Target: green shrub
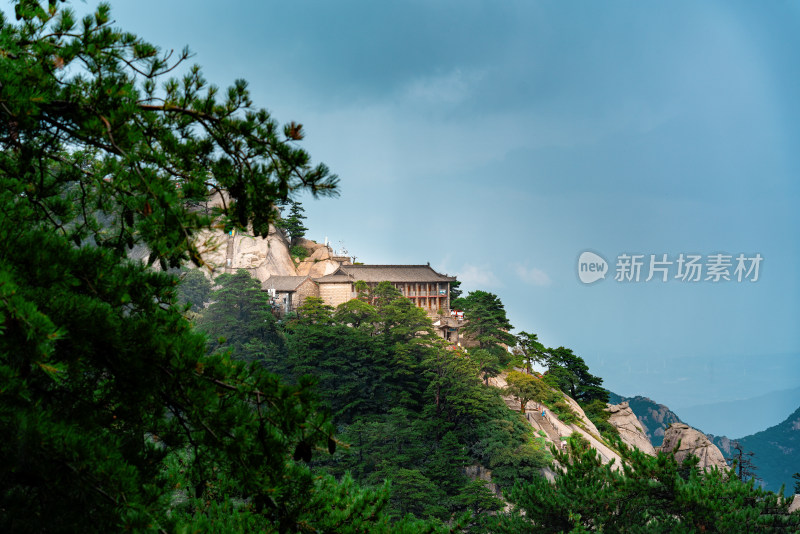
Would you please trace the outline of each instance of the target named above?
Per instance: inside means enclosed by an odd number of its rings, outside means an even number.
[[[599,400],[595,400],[582,407],[587,417],[595,426],[604,438],[612,442],[619,438],[619,432],[615,426],[608,422],[610,414],[606,409],[606,404]]]
[[[290,248],[290,255],[295,258],[301,261],[305,259],[305,258],[309,256],[307,249],[299,245],[295,245]]]
[[[551,411],[558,416],[561,421],[566,424],[573,424],[578,422],[579,418],[567,403],[563,400],[559,400],[551,406]]]
[[[578,423],[580,420],[576,413],[571,408],[569,404],[565,401],[562,393],[559,390],[551,389],[547,393],[541,401],[553,414],[557,416],[559,420],[566,424],[571,424]]]

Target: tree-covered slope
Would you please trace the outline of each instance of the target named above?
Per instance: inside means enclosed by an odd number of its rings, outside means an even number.
[[[795,481],[791,478],[794,473],[800,472],[800,407],[795,412],[779,424],[752,435],[737,439],[745,451],[753,452],[752,463],[757,467],[756,476],[763,480],[766,488],[773,491],[778,491],[781,485],[785,485],[786,493],[792,493]],[[731,451],[732,440],[724,436],[710,436],[715,444],[728,456]]]
[[[199,327],[211,334],[209,349],[229,349],[236,358],[256,362],[292,383],[299,382],[311,375],[336,424],[338,447],[332,457],[315,461],[316,472],[342,478],[348,473],[362,486],[381,488],[387,480],[391,485],[388,511],[395,520],[410,514],[442,525],[455,516],[473,513],[476,522],[487,511],[498,511],[503,505],[494,488],[509,490],[517,480],[532,481],[549,462],[549,452],[520,415],[508,409],[496,389],[481,382],[482,351],[452,350],[433,333],[431,320],[387,281],[333,310],[316,297],[308,297],[295,315],[284,317],[279,325],[268,311],[267,295],[245,271],[216,278],[218,287],[210,296],[211,303],[195,318]],[[480,466],[491,471],[493,486],[467,476],[467,467]]]

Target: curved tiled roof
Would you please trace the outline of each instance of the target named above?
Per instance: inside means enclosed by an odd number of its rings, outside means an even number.
[[[456,278],[443,275],[437,272],[428,265],[343,265],[332,275],[344,274],[348,275],[353,280],[362,280],[366,282],[379,282],[383,281],[396,282],[451,282],[456,280]]]
[[[272,276],[263,282],[262,283],[262,289],[273,289],[282,292],[291,292],[296,290],[305,280],[310,278],[307,276]]]
[[[353,278],[346,274],[342,274],[337,271],[337,272],[317,278],[314,278],[314,281],[318,283],[351,283],[355,281]]]

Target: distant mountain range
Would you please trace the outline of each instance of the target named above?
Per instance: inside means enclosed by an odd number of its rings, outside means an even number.
[[[748,436],[780,423],[800,405],[800,387],[776,391],[750,398],[708,404],[687,406],[671,406],[675,411],[679,412],[686,423],[709,434],[733,436]]]
[[[785,420],[779,424],[762,431],[736,440],[741,444],[745,452],[749,451],[755,453],[752,462],[757,467],[756,476],[762,479],[766,489],[777,492],[783,484],[786,494],[792,494],[794,490],[793,474],[800,471],[800,407]],[[732,440],[724,436],[708,436],[715,443],[726,456],[730,455]]]
[[[757,468],[756,475],[766,489],[777,492],[783,484],[786,494],[793,494],[795,482],[791,476],[800,471],[800,407],[781,423],[756,433],[736,439],[708,434],[709,439],[717,446],[726,457],[731,457],[731,442],[738,441],[746,452],[753,452],[752,462]],[[666,406],[642,396],[624,397],[610,392],[609,402],[616,405],[626,400],[641,423],[646,434],[654,446],[659,446],[663,443],[664,430],[675,422],[683,422],[680,417]],[[753,417],[763,419],[763,410],[770,410],[770,404],[759,406],[757,402],[751,402],[747,412]],[[758,407],[762,410],[761,414],[757,412]]]

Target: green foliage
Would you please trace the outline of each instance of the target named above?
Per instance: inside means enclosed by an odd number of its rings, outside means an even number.
[[[463,292],[460,288],[461,284],[461,281],[456,280],[451,282],[449,286],[450,288],[449,297],[451,304],[451,309],[457,309],[454,305],[460,301],[458,300]]]
[[[507,374],[506,380],[508,387],[508,392],[520,402],[520,411],[525,414],[525,407],[528,402],[533,400],[540,401],[545,398],[548,388],[541,380],[531,375],[516,371],[512,371]]]
[[[305,211],[300,202],[288,201],[291,206],[289,215],[284,218],[279,219],[275,222],[275,226],[286,230],[293,243],[303,237],[308,229],[304,226],[303,221],[307,218],[303,214]],[[299,256],[299,254],[292,253],[293,256]],[[296,247],[292,247],[293,251]]]
[[[606,409],[606,403],[596,399],[587,404],[582,407],[586,416],[595,426],[604,438],[610,441],[616,441],[619,437],[619,432],[617,428],[609,422],[610,414]]]
[[[743,484],[730,472],[713,470],[705,474],[697,468],[697,458],[689,459],[679,465],[671,454],[660,453],[657,457],[650,457],[639,451],[624,449],[622,469],[618,471],[609,464],[603,465],[596,451],[578,442],[574,435],[569,438],[570,452],[553,451],[561,467],[553,484],[541,479],[517,484],[508,496],[516,506],[511,514],[498,516],[491,527],[494,532],[685,532],[795,532],[800,525],[800,515],[788,513],[789,501],[755,487],[752,482]]]
[[[539,442],[534,442],[530,426],[509,411],[495,389],[480,385],[478,364],[466,352],[446,350],[443,342],[432,334],[429,318],[389,284],[379,284],[366,298],[375,305],[356,299],[339,306],[333,313],[314,299],[306,300],[309,309],[300,308],[299,318],[286,324],[288,356],[275,364],[275,370],[295,381],[307,373],[314,376],[339,428],[340,445],[332,459],[316,464],[323,470],[337,477],[349,472],[360,483],[373,488],[391,480],[391,494],[388,505],[395,521],[407,514],[442,521],[465,512],[500,508],[500,501],[471,483],[464,473],[465,466],[479,464],[492,468],[501,482],[509,487],[515,478],[538,477],[538,469],[547,463],[549,457]]]
[[[379,532],[388,533],[394,531],[387,515],[381,513],[387,504],[390,488],[388,484],[378,488],[360,488],[347,473],[339,482],[327,475],[317,476],[314,484],[306,489],[308,493],[297,502],[303,507],[303,514],[315,518],[314,532],[336,533]],[[174,519],[181,524],[182,532],[271,532],[276,530],[276,525],[272,524],[262,515],[254,512],[252,503],[243,500],[227,499],[207,500],[189,496],[187,491],[179,488],[176,503],[171,512]],[[206,484],[218,494],[236,495],[237,488],[227,483],[224,477],[220,476]],[[170,476],[175,485],[180,488],[183,479],[178,465],[172,469]],[[412,532],[432,531],[407,521],[401,525]],[[309,531],[310,524],[299,523],[300,531]]]
[[[370,292],[368,284],[363,280],[357,280],[354,284],[354,289],[357,293],[359,300],[366,302],[370,302]]]
[[[511,361],[511,357],[506,348],[515,342],[515,338],[509,332],[512,327],[506,316],[504,307],[499,298],[494,294],[482,291],[474,291],[464,298],[459,298],[458,302],[454,305],[464,310],[466,322],[462,330],[467,340],[477,344],[477,350],[472,349],[471,353],[473,358],[480,363],[480,369],[487,383],[489,377],[498,375],[505,366]]]
[[[290,255],[300,261],[303,260],[309,256],[308,250],[304,247],[299,245],[295,245],[290,248]]]
[[[298,499],[314,480],[304,465],[286,463],[298,450],[305,459],[316,444],[324,444],[332,432],[324,418],[315,413],[316,400],[307,380],[289,389],[261,370],[217,355],[206,357],[205,337],[194,332],[174,303],[175,278],[120,259],[112,250],[94,247],[75,248],[54,234],[27,232],[5,241],[16,254],[3,256],[0,281],[4,334],[0,339],[0,371],[3,377],[3,401],[0,405],[0,426],[7,437],[0,446],[3,458],[0,527],[12,532],[73,530],[79,524],[84,531],[109,531],[123,524],[138,529],[176,522],[168,513],[171,492],[162,477],[161,464],[166,456],[191,444],[197,452],[186,473],[187,484],[202,498],[211,473],[223,471],[236,481],[239,497],[253,500],[255,512],[272,524],[289,524],[302,518],[286,506],[269,507],[273,488],[281,488],[282,498]],[[243,453],[249,458],[245,465],[237,460]]]
[[[462,488],[459,496],[462,506],[471,511],[475,517],[489,512],[496,512],[503,509],[504,505],[487,486],[486,482],[480,479],[475,479],[466,484],[466,486]]]
[[[599,400],[604,403],[608,402],[608,391],[602,387],[602,378],[589,374],[589,369],[582,358],[574,354],[571,349],[560,347],[556,349],[548,349],[548,369],[546,380],[581,404],[586,404],[594,400]]]
[[[207,351],[207,337],[193,330],[177,300],[177,277],[164,271],[192,262],[202,266],[200,232],[212,228],[252,228],[255,235],[267,236],[276,203],[307,190],[314,196],[336,194],[337,179],[323,165],[311,166],[309,155],[297,145],[303,129],[293,122],[281,128],[266,110],[253,108],[244,80],[223,91],[207,84],[198,67],[189,67],[181,80],[165,78],[176,65],[156,47],[112,26],[109,6],[103,5],[81,21],[60,3],[19,0],[15,5],[18,23],[0,19],[0,178],[0,400],[0,530],[7,532],[79,532],[233,530],[342,532],[390,529],[382,510],[389,496],[385,490],[359,489],[348,479],[319,478],[308,463],[336,449],[332,426],[308,377],[286,386],[261,366]],[[236,331],[223,330],[233,352],[254,359],[265,343],[277,344],[274,327],[257,303],[258,297],[238,273],[229,277],[207,311],[207,329],[222,332],[221,321],[234,318]],[[147,265],[160,264],[161,273],[127,257],[133,248],[148,253]],[[198,209],[212,194],[225,191],[220,208]],[[430,530],[434,527],[405,520],[396,531]],[[242,290],[245,302],[234,303],[227,295]]]
[[[513,350],[515,357],[515,365],[522,365],[530,375],[533,372],[532,363],[546,364],[548,357],[547,349],[539,342],[537,334],[532,334],[522,331],[516,338],[516,345]]]
[[[507,352],[503,345],[512,347],[517,339],[508,332],[513,328],[506,316],[504,306],[497,295],[479,290],[471,292],[466,298],[459,299],[464,311],[467,322],[464,327],[464,333],[478,343],[479,347],[497,354]]]
[[[752,459],[756,455],[751,451],[746,451],[738,441],[731,442],[731,456],[725,458],[728,464],[733,470],[741,481],[753,479],[760,480],[756,473],[758,469]]]
[[[564,424],[574,424],[579,422],[580,420],[577,414],[572,409],[567,402],[562,399],[555,402],[548,406],[554,415],[555,414]]]
[[[374,331],[374,325],[378,320],[377,310],[372,306],[363,300],[359,299],[353,299],[339,305],[334,314],[334,319],[337,323],[347,325],[359,329],[363,327],[371,331]]]
[[[284,340],[277,328],[275,319],[271,311],[268,294],[261,290],[261,282],[251,277],[246,270],[240,269],[234,274],[221,274],[215,281],[218,287],[211,294],[211,303],[197,320],[198,327],[210,335],[209,351],[230,349],[234,357],[248,361],[280,359],[285,352]]]
[[[206,303],[210,302],[212,287],[211,283],[201,269],[187,269],[182,272],[178,289],[178,303],[183,304],[188,304],[191,311],[198,313],[202,312]]]
[[[552,384],[550,375],[545,375],[542,380],[544,384],[550,387],[540,400],[543,404],[565,424],[572,424],[577,423],[580,419],[570,406],[566,401],[562,392],[557,387]]]
[[[333,308],[325,303],[320,297],[309,296],[304,300],[302,305],[296,309],[297,317],[291,321],[292,325],[297,324],[301,325],[318,324],[322,325],[331,324],[333,320]]]
[[[389,395],[395,390],[390,387],[382,389],[385,380],[382,374],[388,374],[382,349],[367,332],[341,325],[330,325],[326,323],[298,323],[287,333],[288,353],[285,359],[277,363],[276,370],[294,381],[307,374],[317,377],[320,389],[338,422],[347,422],[363,410],[382,411],[390,401]]]

